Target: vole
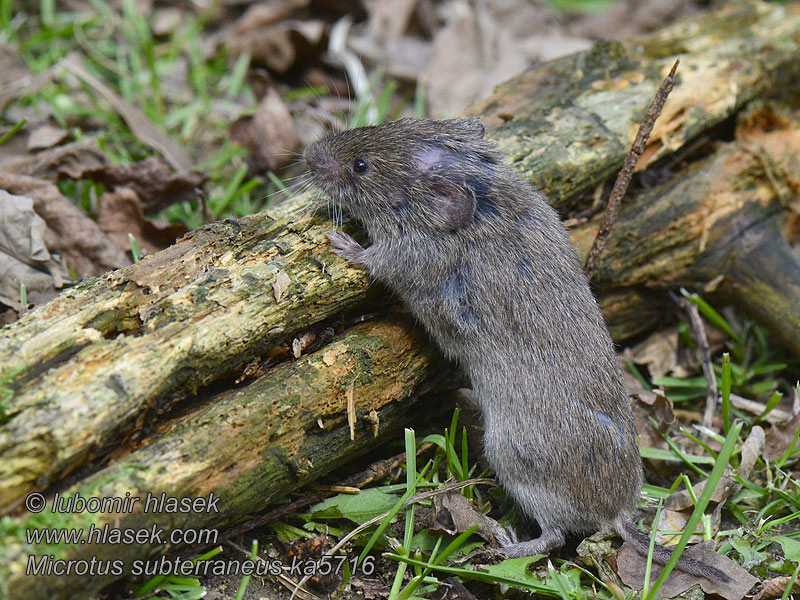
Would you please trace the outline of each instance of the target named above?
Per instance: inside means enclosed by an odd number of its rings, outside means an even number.
[[[542,532],[537,539],[519,542],[511,535],[501,536],[502,552],[511,558],[545,553],[564,544],[567,533],[586,534],[611,527],[646,556],[650,540],[631,520],[644,481],[634,421],[610,335],[579,263],[579,259],[555,210],[503,160],[495,145],[484,138],[485,128],[477,117],[437,121],[408,119],[341,132],[309,145],[303,153],[314,183],[337,204],[362,223],[372,244],[367,248],[340,231],[329,235],[335,254],[364,269],[398,293],[444,353],[466,369],[483,416],[485,456],[503,487],[527,517],[535,519]],[[677,568],[709,578],[729,580],[720,570],[683,556]],[[665,564],[672,551],[656,545],[654,560]]]

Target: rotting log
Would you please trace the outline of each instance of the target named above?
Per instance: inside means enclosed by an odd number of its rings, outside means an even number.
[[[547,194],[550,203],[566,214],[581,196],[616,175],[658,87],[677,59],[681,59],[676,83],[653,130],[637,168],[641,169],[684,148],[688,143],[734,115],[751,100],[795,88],[800,68],[800,4],[778,5],[753,1],[733,3],[629,42],[600,42],[591,50],[557,59],[524,73],[496,87],[494,94],[472,106],[467,112],[483,117],[489,136],[496,140],[505,156],[523,176]]]
[[[234,223],[217,223],[192,232],[173,246],[126,268],[84,282],[5,328],[0,335],[0,363],[15,392],[3,407],[7,420],[0,428],[0,513],[10,510],[30,489],[41,489],[83,461],[93,451],[114,445],[121,435],[140,426],[152,414],[167,411],[172,404],[211,383],[240,372],[247,363],[294,334],[364,299],[366,275],[333,258],[325,244],[326,227],[320,223],[310,227],[294,218],[280,219],[263,212]],[[14,194],[14,180],[25,179],[0,175],[0,184]]]
[[[712,156],[696,163],[679,177],[639,194],[624,205],[592,281],[598,290],[610,288],[617,290],[651,290],[683,287],[701,289],[713,280],[713,295],[722,302],[734,303],[767,327],[783,345],[800,357],[800,256],[790,247],[782,233],[781,217],[786,199],[777,183],[791,179],[800,165],[800,120],[786,120],[780,128],[774,123],[771,129],[747,141],[722,144]],[[597,216],[592,222],[571,231],[571,239],[582,254],[588,253],[600,220]]]
[[[241,411],[265,401],[288,403],[292,392],[277,385],[283,366],[263,377],[264,392],[214,419],[201,417],[223,401],[208,394],[209,385],[229,385],[253,359],[367,298],[367,277],[328,253],[325,236],[330,226],[320,219],[299,219],[304,200],[299,198],[267,213],[201,228],[168,249],[131,266],[82,283],[0,331],[0,375],[14,394],[3,406],[6,421],[0,425],[0,512],[10,513],[17,526],[27,522],[18,506],[27,492],[45,489],[93,456],[114,450],[123,457],[71,488],[104,497],[127,489],[203,494],[216,489],[240,492],[214,526],[221,526],[260,508],[274,489],[286,493],[361,448],[356,444],[329,443],[326,461],[316,460],[308,473],[302,473],[305,448],[300,448],[290,477],[269,479],[274,455],[262,455],[265,437],[251,436],[239,455],[223,448]],[[564,210],[579,205],[576,195],[597,186],[621,164],[630,139],[666,68],[681,55],[678,83],[653,134],[641,167],[680,149],[770,89],[800,66],[800,18],[795,7],[751,3],[722,9],[687,36],[677,27],[628,45],[612,44],[549,64],[502,87],[483,107],[491,136],[498,140],[508,156]],[[786,199],[774,185],[775,176],[746,145],[730,144],[653,191],[627,199],[592,281],[619,338],[657,322],[664,288],[685,285],[697,288],[724,275],[718,289],[722,299],[738,302],[773,329],[797,353],[787,323],[797,331],[797,260],[778,233],[778,218]],[[395,400],[377,410],[380,422],[398,426],[410,417],[405,407],[439,359],[407,380],[386,371],[375,389]],[[183,462],[164,439],[178,445],[190,422],[197,445],[207,444],[223,463]],[[571,235],[578,249],[587,250],[596,227],[593,220],[575,228]],[[13,579],[22,589],[32,598],[52,596],[50,584]],[[125,456],[134,431],[149,425],[152,442]],[[139,469],[143,456],[158,460],[160,451],[168,460],[161,469]],[[395,358],[422,352],[425,343],[395,346]],[[159,470],[184,485],[174,487],[153,479]],[[15,194],[14,178],[0,174],[0,186]],[[188,416],[169,422],[170,412],[178,402]],[[320,408],[310,408],[302,423],[314,424]],[[248,414],[256,432],[270,426]],[[223,462],[232,456],[242,456],[240,469]],[[168,422],[164,430],[152,432],[152,420]],[[165,528],[182,524],[164,517]],[[193,516],[193,528],[207,523]],[[358,407],[363,393],[355,387]],[[339,420],[345,411],[336,403]]]
[[[458,383],[408,320],[361,324],[314,353],[287,364],[247,385],[210,397],[203,407],[164,425],[153,442],[133,452],[59,494],[66,499],[78,493],[84,498],[141,498],[132,511],[55,516],[49,511],[19,520],[19,530],[42,528],[45,524],[69,527],[148,530],[155,526],[164,531],[164,544],[90,544],[61,547],[55,551],[46,547],[26,548],[20,537],[0,539],[4,559],[0,569],[8,598],[74,598],[79,591],[85,596],[120,577],[24,576],[30,555],[45,573],[49,554],[54,551],[56,560],[76,561],[96,559],[98,566],[120,560],[125,566],[124,575],[129,575],[136,561],[158,560],[166,551],[182,545],[166,543],[173,531],[183,528],[216,530],[264,509],[274,499],[351,459],[411,420],[421,401],[435,402],[425,395],[434,390],[451,387]],[[213,511],[188,513],[143,513],[147,496],[220,498]],[[354,405],[353,437],[345,409],[350,396]],[[213,536],[200,541],[213,546]],[[435,413],[435,406],[423,409]]]

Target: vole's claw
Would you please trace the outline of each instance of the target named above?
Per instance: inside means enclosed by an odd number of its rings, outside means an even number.
[[[504,527],[497,527],[494,532],[495,539],[496,539],[501,551],[504,548],[518,543],[518,538],[513,528],[509,526]]]
[[[328,237],[334,253],[348,262],[357,265],[366,266],[367,258],[366,251],[359,243],[346,233],[340,232],[330,232]]]

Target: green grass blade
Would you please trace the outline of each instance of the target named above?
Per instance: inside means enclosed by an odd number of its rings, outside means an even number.
[[[691,516],[686,525],[683,533],[673,551],[672,555],[654,584],[652,589],[648,591],[645,598],[654,599],[658,597],[658,593],[666,579],[672,571],[704,513],[732,455],[742,428],[742,423],[736,423],[731,428],[727,435],[708,480]]]
[[[730,427],[730,404],[731,382],[731,361],[729,353],[724,353],[722,357],[721,391],[722,401],[723,430],[726,435]]]

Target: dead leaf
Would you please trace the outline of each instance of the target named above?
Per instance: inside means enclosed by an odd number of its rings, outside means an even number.
[[[248,162],[251,172],[261,172],[265,170],[280,171],[294,159],[293,153],[298,147],[298,138],[290,112],[277,92],[271,87],[261,101],[254,116],[239,119],[231,125],[230,130],[233,139],[248,150]]]
[[[703,543],[686,548],[683,555],[695,559],[720,570],[732,579],[728,582],[712,581],[674,569],[659,592],[660,597],[672,598],[696,585],[700,585],[706,594],[716,594],[728,600],[741,600],[758,581],[745,569],[727,557],[706,548]],[[630,544],[626,543],[619,550],[617,557],[617,571],[624,584],[636,590],[642,590],[646,566],[646,557],[642,556]],[[654,582],[661,572],[662,567],[654,563],[651,568],[650,583]]]
[[[732,471],[729,466],[725,471],[717,484],[710,501],[714,503],[718,503],[726,501],[729,497],[729,491],[736,483],[732,476]],[[679,490],[667,497],[663,507],[673,510],[693,510],[694,506],[693,500],[687,490]],[[704,491],[706,485],[707,479],[703,480],[692,486],[694,497],[700,497]]]
[[[12,194],[28,196],[33,200],[34,211],[47,223],[45,243],[50,253],[59,253],[69,268],[75,271],[79,278],[99,275],[109,270],[123,267],[131,263],[126,255],[110,241],[95,222],[64,197],[53,183],[42,179],[0,172],[0,188]]]
[[[670,425],[674,424],[676,420],[673,403],[665,394],[663,390],[659,389],[651,391],[644,390],[635,395],[641,403],[649,407],[651,415],[656,421],[660,432],[666,431]]]
[[[755,596],[753,600],[765,600],[782,597],[785,590],[791,584],[792,576],[780,576],[762,582],[763,587],[761,591]],[[791,593],[797,594],[800,593],[800,579],[795,581],[789,597],[792,597]]]
[[[676,327],[670,327],[655,332],[626,351],[626,356],[635,364],[647,366],[652,377],[661,377],[669,375],[674,375],[678,377],[684,377],[688,374],[683,368],[679,371],[678,348],[678,332]]]
[[[233,56],[248,53],[254,63],[265,65],[271,72],[285,74],[298,63],[300,58],[310,55],[318,55],[323,49],[323,43],[326,26],[322,20],[303,20],[287,19],[269,23],[240,21],[225,38],[226,45]]]
[[[4,171],[48,180],[55,182],[61,178],[65,177],[77,180],[84,178],[86,172],[101,168],[107,165],[106,155],[91,142],[76,142],[70,144],[54,147],[34,154],[19,153],[14,156],[10,156],[3,161],[2,167]]]
[[[793,416],[791,420],[783,424],[774,424],[766,431],[763,455],[765,460],[770,461],[776,460],[784,455],[794,440],[794,438],[800,428],[800,411]]]
[[[138,162],[121,165],[107,165],[97,168],[85,170],[81,176],[112,186],[121,186],[131,188],[137,195],[145,214],[155,213],[175,203],[197,200],[197,189],[208,179],[205,175],[195,172],[172,172],[164,160],[156,157],[151,157]]]
[[[477,533],[485,540],[492,544],[497,545],[495,533],[500,527],[496,521],[477,510],[472,503],[457,490],[452,490],[434,498],[435,518],[431,529],[444,531],[452,535],[461,533],[476,525],[480,526]]]
[[[65,281],[69,280],[69,274],[60,257],[52,255],[48,249],[45,240],[47,226],[44,220],[34,211],[34,202],[30,197],[11,194],[0,188],[0,268],[0,294],[12,298],[20,298],[20,285],[24,284],[28,290],[42,292],[62,287]]]
[[[764,430],[760,426],[756,425],[751,428],[750,433],[741,448],[739,465],[737,469],[737,475],[745,480],[749,480],[754,466],[755,466],[759,457],[764,449],[766,436]]]
[[[528,64],[519,40],[506,34],[483,2],[472,5],[464,4],[448,4],[453,9],[448,11],[446,24],[434,38],[430,60],[421,77],[426,86],[430,113],[436,115],[445,114],[452,115],[459,114],[470,103],[486,97],[496,85],[524,70]]]
[[[45,124],[34,129],[29,136],[27,146],[29,151],[36,151],[41,150],[55,146],[65,141],[69,136],[69,132],[61,128]]]
[[[266,26],[286,20],[297,14],[299,10],[307,7],[310,0],[267,0],[251,5],[245,12],[236,22],[234,26],[234,36],[240,35],[253,31],[259,30]]]
[[[390,588],[381,581],[377,579],[367,579],[359,578],[354,576],[350,580],[349,588],[359,597],[362,597],[366,600],[374,600],[387,598],[391,592]]]
[[[273,284],[274,295],[276,300],[276,302],[280,302],[286,291],[291,283],[291,278],[284,272],[282,271],[277,274],[275,282]]]
[[[0,43],[0,114],[3,114],[10,103],[24,95],[36,93],[52,76],[49,70],[36,74],[32,73],[26,63],[19,54],[17,46],[8,42]]]
[[[169,7],[159,8],[153,11],[151,28],[152,32],[155,37],[166,37],[176,31],[181,24],[184,18],[184,11],[174,5]]]
[[[418,0],[377,0],[370,3],[366,6],[369,16],[369,30],[376,41],[383,43],[399,38],[406,31]]]
[[[158,224],[145,218],[142,205],[136,192],[127,188],[118,188],[113,191],[102,194],[99,200],[98,224],[118,248],[126,252],[130,249],[130,243],[128,235],[133,235],[140,247],[148,253],[153,253],[163,249],[172,244],[181,236],[187,232],[188,228],[181,224]]]
[[[680,490],[670,495],[665,501],[658,523],[658,533],[655,538],[657,542],[666,545],[676,542],[681,534],[664,534],[663,531],[672,531],[683,532],[694,509],[694,503],[691,496],[687,490]],[[722,505],[741,487],[733,476],[733,470],[727,466],[724,472],[713,492],[711,498],[711,502],[714,507],[711,516],[711,531],[716,531],[719,527]],[[703,492],[708,480],[703,480],[693,486],[693,494],[698,498]],[[695,534],[690,538],[690,542],[702,542],[702,528],[699,524]]]
[[[349,49],[366,62],[380,67],[387,77],[412,82],[416,82],[420,74],[427,66],[430,60],[432,49],[432,41],[411,35],[395,37],[383,42],[378,41],[374,35],[367,31],[361,34],[353,34],[349,36],[347,43]]]
[[[439,589],[434,593],[433,598],[441,600],[478,600],[457,578],[451,576],[445,579]]]

